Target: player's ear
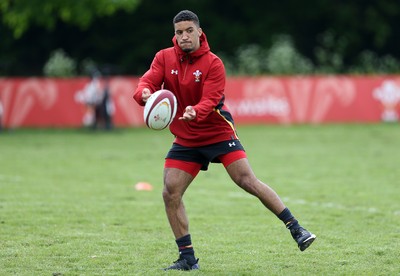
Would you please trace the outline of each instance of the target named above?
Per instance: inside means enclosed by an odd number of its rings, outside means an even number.
[[[199,37],[200,37],[202,33],[202,29],[200,28],[198,28]]]

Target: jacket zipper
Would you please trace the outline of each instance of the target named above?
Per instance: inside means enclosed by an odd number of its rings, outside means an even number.
[[[186,77],[186,74],[189,62],[189,59],[188,54],[185,59],[185,64],[186,62],[183,78],[184,81]]]

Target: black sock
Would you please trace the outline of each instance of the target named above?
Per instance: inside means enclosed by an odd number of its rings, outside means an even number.
[[[299,227],[298,221],[293,216],[288,208],[285,208],[277,217],[283,222],[288,229],[295,229]]]
[[[193,265],[198,262],[196,260],[196,259],[194,255],[194,250],[192,245],[191,238],[190,234],[187,235],[182,237],[176,240],[176,244],[177,244],[179,250],[180,258],[186,259],[186,260],[189,265]]]

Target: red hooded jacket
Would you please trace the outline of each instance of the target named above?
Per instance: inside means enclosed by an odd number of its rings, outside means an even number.
[[[185,53],[177,44],[175,37],[173,39],[174,47],[167,48],[157,52],[148,71],[141,77],[137,88],[133,96],[136,101],[141,105],[145,105],[141,97],[143,88],[149,88],[152,93],[162,88],[169,90],[175,94],[178,104],[177,113],[169,128],[172,134],[175,135],[175,142],[183,146],[192,147],[196,147],[208,145],[219,142],[234,139],[238,139],[233,123],[233,119],[227,108],[224,104],[225,70],[222,61],[214,54],[210,50],[205,34],[203,32],[199,40],[201,44],[199,49],[192,53]],[[191,121],[187,122],[177,119],[183,115],[185,108],[190,105],[196,110],[196,118]]]

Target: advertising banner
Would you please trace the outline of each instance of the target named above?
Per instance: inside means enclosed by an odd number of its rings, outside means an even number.
[[[258,77],[228,77],[226,85],[226,103],[234,117],[236,124],[253,124],[257,123],[276,124],[295,124],[310,123],[314,124],[333,123],[373,123],[382,121],[397,122],[400,116],[400,76],[305,76],[275,77],[262,76]],[[31,127],[78,127],[89,125],[93,119],[93,109],[90,103],[92,98],[102,94],[107,84],[111,100],[108,106],[111,113],[114,125],[128,127],[143,126],[143,109],[132,99],[132,95],[136,88],[138,81],[137,77],[112,77],[106,82],[100,78],[95,84],[92,79],[85,78],[63,79],[39,78],[0,78],[0,118],[2,126],[8,128]]]

